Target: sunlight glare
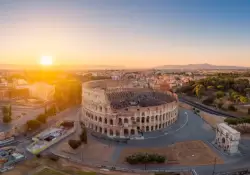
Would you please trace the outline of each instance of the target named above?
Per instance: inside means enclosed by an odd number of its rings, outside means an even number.
[[[50,56],[42,56],[40,60],[40,64],[43,65],[47,65],[45,66],[52,65],[53,64],[52,57]]]

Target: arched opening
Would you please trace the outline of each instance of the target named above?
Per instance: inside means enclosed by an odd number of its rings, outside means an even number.
[[[116,131],[116,136],[119,137],[120,136],[120,132],[118,131]]]
[[[136,119],[137,122],[140,122],[140,118],[138,116]]]
[[[110,119],[110,125],[113,125],[113,121],[114,120]]]
[[[155,130],[158,130],[158,125],[156,125],[155,128]]]
[[[99,122],[102,122],[102,118],[100,116],[99,118]]]
[[[159,129],[163,128],[162,127],[162,124],[159,124]]]
[[[100,106],[99,108],[102,113],[102,107]]]
[[[150,121],[150,117],[148,115],[146,121],[148,124]]]
[[[120,126],[122,123],[122,119],[120,117],[118,123]]]
[[[128,123],[128,119],[126,117],[124,120],[124,123]]]
[[[158,115],[156,115],[155,118],[156,122],[158,119]]]
[[[154,120],[154,116],[151,116],[151,122],[155,121]]]
[[[148,133],[149,129],[149,126],[146,126],[146,130]]]
[[[145,119],[146,118],[142,117],[142,123],[145,123]]]
[[[95,131],[98,132],[98,128],[99,127],[95,126]]]
[[[107,119],[105,117],[105,124],[107,124]]]
[[[128,136],[129,134],[129,133],[128,129],[124,129],[124,136]]]
[[[133,129],[131,129],[131,135],[134,135],[135,134],[135,130]]]
[[[114,130],[110,129],[110,136],[113,136],[113,131]]]
[[[223,145],[225,142],[225,138],[223,136],[222,141]]]
[[[159,121],[161,121],[162,117],[162,115],[159,116]]]
[[[155,130],[154,129],[153,125],[152,127],[151,125],[151,131]]]
[[[107,134],[107,128],[104,129],[104,134]]]
[[[95,120],[97,121],[97,116],[95,116]]]
[[[102,132],[102,128],[100,126],[99,131],[101,134]]]
[[[137,125],[137,131],[141,130],[140,129],[139,125],[138,127]]]

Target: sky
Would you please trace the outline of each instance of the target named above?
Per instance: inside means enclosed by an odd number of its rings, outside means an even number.
[[[130,67],[150,67],[162,65],[191,64],[210,63],[208,64],[225,65],[250,66],[250,0],[244,0],[132,0],[30,0],[0,0],[0,64],[38,64],[39,60],[41,56],[52,56],[55,64],[86,65],[116,65]]]

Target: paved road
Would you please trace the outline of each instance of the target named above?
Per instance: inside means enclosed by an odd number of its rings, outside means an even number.
[[[223,165],[216,165],[216,171],[224,171],[232,169],[245,168],[250,167],[250,140],[242,139],[240,148],[243,155],[230,156],[226,155],[215,148],[211,143],[215,137],[215,133],[211,127],[198,116],[191,111],[190,110],[180,109],[179,114],[179,118],[176,124],[162,132],[157,132],[149,133],[144,135],[146,139],[144,140],[131,140],[126,144],[119,144],[113,143],[113,145],[116,149],[114,155],[112,155],[113,162],[116,162],[122,150],[126,147],[154,147],[168,145],[178,142],[194,140],[201,140],[204,142],[224,160],[225,164]],[[211,175],[213,170],[213,165],[205,166],[173,166],[175,165],[170,166],[166,166],[162,167],[162,165],[151,165],[146,167],[149,169],[156,169],[154,168],[163,169],[174,169],[172,170],[181,169],[185,169],[194,168],[201,175]],[[110,142],[101,140],[104,144],[110,144]],[[144,168],[144,166],[138,166],[138,168]],[[162,134],[164,136],[157,137]],[[188,116],[188,122],[187,119],[187,114]],[[164,133],[169,133],[165,135]],[[122,164],[118,166],[123,166]],[[125,167],[129,168],[128,166]]]
[[[187,99],[179,97],[179,101],[182,102],[183,102],[190,105],[203,111],[208,113],[221,116],[230,117],[237,118],[237,116],[226,113],[218,110],[212,109],[211,108],[206,106],[202,104],[197,103]]]

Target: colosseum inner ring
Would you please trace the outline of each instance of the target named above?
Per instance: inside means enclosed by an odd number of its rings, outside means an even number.
[[[100,80],[98,81],[92,81],[83,84],[82,96],[82,118],[86,126],[94,131],[111,137],[128,138],[139,135],[144,132],[149,132],[163,129],[174,123],[177,119],[178,115],[178,101],[176,95],[170,92],[162,92],[148,88],[136,88],[130,85],[130,82],[109,80]]]

